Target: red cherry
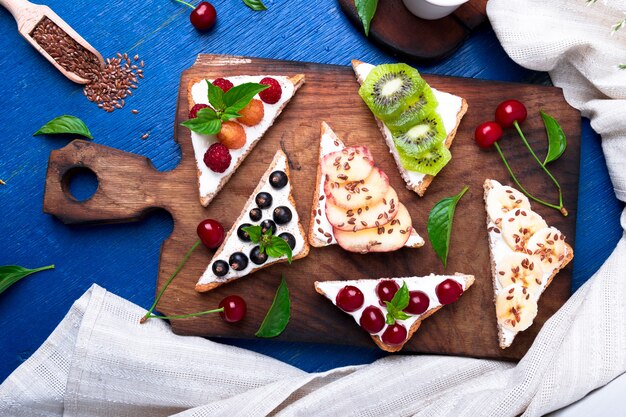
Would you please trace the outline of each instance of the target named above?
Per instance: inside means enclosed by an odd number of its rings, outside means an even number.
[[[191,23],[197,30],[202,32],[207,31],[213,27],[216,21],[216,10],[213,5],[207,2],[203,1],[196,6],[193,10],[190,15],[190,19]]]
[[[390,302],[396,293],[399,289],[398,285],[395,281],[391,280],[384,280],[380,281],[376,287],[376,292],[378,296],[381,301],[381,305],[384,305],[385,300],[386,301]]]
[[[383,343],[391,346],[395,346],[404,343],[407,337],[407,329],[401,324],[396,323],[393,325],[388,326],[382,335],[382,339]]]
[[[361,327],[365,330],[371,334],[375,334],[381,331],[385,324],[385,318],[382,312],[378,307],[372,306],[367,306],[363,311],[359,322]]]
[[[489,148],[497,141],[502,137],[503,132],[501,127],[498,123],[491,121],[480,124],[475,131],[475,140],[478,146],[482,148]]]
[[[197,227],[197,233],[200,239],[205,246],[211,249],[217,248],[221,245],[224,240],[225,236],[225,232],[223,227],[218,221],[211,219],[206,219],[199,223]]]
[[[427,294],[421,291],[418,290],[414,291],[409,291],[409,302],[408,306],[403,311],[410,314],[418,315],[424,313],[428,309],[429,305],[429,298]]]
[[[463,289],[461,284],[456,281],[452,279],[447,279],[442,282],[438,284],[435,291],[440,303],[444,305],[452,303],[457,301],[463,293]]]
[[[220,313],[221,318],[225,321],[230,323],[239,322],[246,316],[247,308],[245,300],[239,296],[235,295],[231,295],[224,298],[219,304],[220,308],[224,307],[224,311]]]
[[[362,292],[356,287],[352,286],[346,286],[338,292],[336,299],[336,305],[340,308],[346,312],[353,312],[359,309],[363,305],[364,301],[364,296]]]
[[[259,83],[270,87],[260,92],[259,95],[262,101],[268,104],[273,104],[277,103],[280,99],[282,95],[282,89],[279,82],[275,79],[270,77],[264,77]]]
[[[517,100],[506,100],[498,105],[495,114],[495,121],[503,128],[508,128],[513,126],[515,121],[522,123],[527,118],[527,110],[523,103]]]
[[[226,79],[222,78],[217,78],[211,83],[214,85],[222,89],[224,93],[225,93],[230,90],[234,86],[232,82]]]

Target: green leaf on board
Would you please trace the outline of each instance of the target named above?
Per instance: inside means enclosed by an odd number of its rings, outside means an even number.
[[[565,133],[557,121],[553,117],[542,111],[540,113],[545,127],[548,139],[548,151],[545,160],[543,164],[544,166],[549,163],[557,160],[565,151],[567,144]]]
[[[258,330],[254,335],[258,337],[267,338],[275,337],[281,334],[288,324],[290,317],[290,304],[289,292],[284,275],[275,294],[272,304]]]
[[[48,122],[32,135],[36,136],[44,134],[75,134],[80,135],[89,139],[94,139],[84,122],[80,119],[74,116],[68,115],[63,115],[53,119]]]
[[[34,269],[28,269],[20,266],[14,265],[10,265],[8,266],[0,266],[0,294],[10,287],[14,283],[27,276],[37,272],[50,269],[54,269],[55,265],[50,265]]]
[[[369,34],[370,24],[375,14],[378,4],[378,0],[355,0],[355,6],[360,19],[363,25],[364,31],[366,36],[370,35]]]
[[[261,0],[243,0],[244,4],[254,11],[263,11],[268,9],[266,7]]]
[[[435,204],[429,214],[427,228],[429,239],[435,251],[445,267],[447,264],[447,258],[449,250],[450,239],[454,214],[458,202],[470,187],[465,186],[456,196],[445,198]]]

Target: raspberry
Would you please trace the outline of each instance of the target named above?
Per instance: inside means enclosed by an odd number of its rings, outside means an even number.
[[[276,79],[268,77],[264,77],[260,82],[260,84],[269,85],[270,87],[264,90],[259,93],[261,100],[268,104],[273,104],[277,103],[280,99],[282,95],[282,89],[279,83]]]
[[[213,143],[208,149],[205,154],[203,159],[208,168],[215,172],[222,173],[230,166],[231,160],[231,156],[227,147],[220,143]]]
[[[205,104],[195,104],[192,108],[189,113],[189,119],[193,119],[197,117],[197,115],[198,111],[204,108],[210,108],[210,106]]]
[[[213,85],[218,87],[222,89],[225,94],[228,91],[234,86],[232,82],[226,79],[222,78],[216,78],[212,83]]]

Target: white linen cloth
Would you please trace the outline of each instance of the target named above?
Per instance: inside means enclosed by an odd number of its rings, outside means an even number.
[[[46,342],[0,386],[0,416],[175,416],[338,415],[386,416],[391,415],[441,416],[539,416],[571,403],[626,372],[626,241],[623,237],[603,267],[546,323],[526,356],[517,365],[495,361],[433,356],[393,356],[368,365],[348,367],[312,375],[268,357],[195,337],[183,337],[172,334],[167,324],[155,319],[141,326],[137,323],[144,310],[94,285],[74,306]],[[562,87],[569,102],[592,120],[592,127],[602,135],[603,146],[618,199],[626,202],[626,72],[615,67],[626,60],[626,29],[610,37],[610,26],[623,17],[626,1],[599,2],[587,8],[584,0],[491,0],[488,4],[489,17],[502,44],[512,58],[525,67],[549,72],[555,85]],[[626,215],[622,214],[622,226],[626,227]]]

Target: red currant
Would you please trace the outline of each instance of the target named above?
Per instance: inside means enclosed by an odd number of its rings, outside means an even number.
[[[429,305],[429,298],[427,294],[421,291],[418,290],[414,291],[409,291],[409,305],[403,310],[407,313],[417,315],[424,313],[428,309]]]
[[[217,248],[221,245],[224,240],[225,236],[225,232],[223,227],[218,221],[211,219],[206,219],[199,223],[197,227],[197,233],[200,239],[205,246],[211,249]]]
[[[457,301],[463,293],[463,289],[460,283],[452,279],[446,279],[436,286],[435,291],[440,303],[444,305],[452,303]]]
[[[385,318],[382,312],[378,307],[372,306],[367,306],[363,311],[359,322],[361,327],[365,330],[371,334],[375,334],[381,331],[385,324]]]
[[[501,127],[498,123],[491,121],[480,124],[475,131],[475,140],[478,146],[482,148],[489,148],[497,141],[502,137],[503,132]]]
[[[380,281],[376,287],[376,292],[380,300],[383,306],[385,301],[390,302],[396,293],[399,289],[398,285],[395,281],[391,280],[384,280]]]
[[[499,104],[496,110],[495,115],[496,122],[503,128],[508,128],[513,126],[515,121],[522,123],[527,118],[527,109],[521,101],[510,99],[512,100],[507,100]]]
[[[382,335],[382,342],[388,345],[393,346],[399,345],[405,342],[407,335],[407,328],[397,322],[393,325],[388,326]]]
[[[362,292],[356,287],[352,286],[346,286],[338,292],[336,299],[336,305],[340,308],[346,312],[353,312],[359,309],[363,305],[364,301],[364,296]]]
[[[216,10],[213,5],[207,2],[203,1],[192,11],[190,15],[190,19],[191,23],[197,30],[202,32],[207,31],[213,27],[216,21]]]
[[[245,317],[247,310],[247,308],[245,300],[239,296],[235,295],[231,295],[224,298],[219,304],[219,308],[224,308],[224,312],[220,312],[220,316],[227,322],[232,323],[241,321]]]

